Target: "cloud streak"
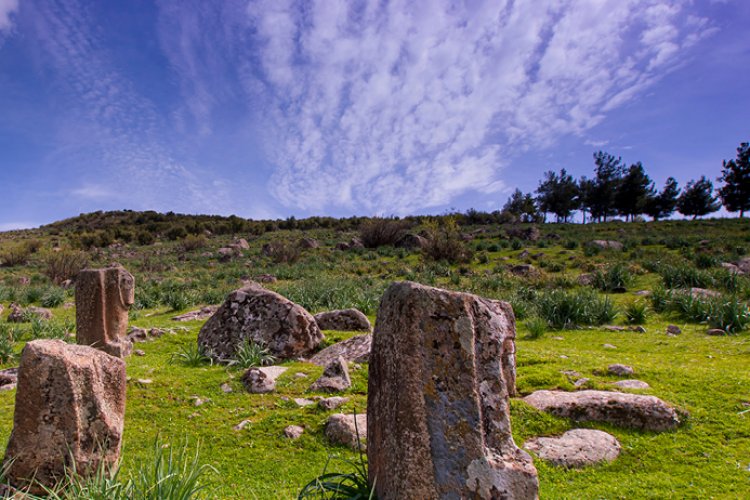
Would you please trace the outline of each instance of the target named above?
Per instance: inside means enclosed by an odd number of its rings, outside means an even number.
[[[0,0],[0,42],[2,42],[3,34],[9,32],[13,25],[12,15],[18,10],[18,0]]]
[[[706,21],[683,12],[684,1],[614,0],[456,3],[438,0],[427,2],[303,2],[264,0],[249,3],[252,48],[246,56],[260,69],[245,79],[250,96],[266,124],[266,150],[275,172],[268,187],[284,205],[312,211],[340,207],[385,213],[402,213],[444,205],[467,191],[490,192],[503,189],[502,168],[513,156],[533,147],[547,147],[566,134],[584,135],[610,112],[636,98],[684,59],[687,49],[711,32]]]

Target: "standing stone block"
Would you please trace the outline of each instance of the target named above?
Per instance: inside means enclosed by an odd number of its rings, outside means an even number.
[[[367,444],[370,481],[374,482],[379,499],[426,498],[535,499],[538,494],[537,472],[528,453],[518,448],[512,439],[509,409],[509,393],[515,382],[514,317],[509,304],[464,293],[451,292],[408,282],[393,283],[383,296],[377,317],[370,357],[367,414]]]
[[[102,269],[86,269],[80,272],[76,280],[76,291],[75,295],[76,309],[77,343],[98,348],[114,356],[121,357],[129,355],[132,349],[132,344],[126,337],[129,308],[134,304],[134,277],[120,265]]]
[[[7,476],[13,486],[20,488],[30,487],[33,494],[43,493],[37,482],[50,488],[63,477],[66,469],[73,469],[84,476],[95,473],[102,460],[108,466],[114,465],[119,458],[124,424],[126,384],[125,361],[90,347],[67,344],[60,340],[34,340],[25,345],[20,360],[13,426],[3,464],[9,468]]]

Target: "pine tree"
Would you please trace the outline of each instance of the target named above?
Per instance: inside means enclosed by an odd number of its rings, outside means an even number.
[[[533,197],[529,192],[525,194],[517,188],[509,198],[503,208],[503,211],[511,214],[518,218],[522,222],[538,222],[540,219],[540,215],[537,209],[535,201]]]
[[[567,222],[569,218],[578,207],[580,202],[578,194],[578,185],[571,175],[567,173],[565,169],[561,169],[559,175],[552,171],[546,172],[544,180],[539,185],[537,192],[537,202],[540,211],[554,213],[558,222]]]
[[[677,200],[677,210],[683,215],[690,216],[694,219],[699,216],[703,216],[716,211],[722,206],[718,201],[718,197],[713,195],[713,185],[704,175],[697,181],[689,181],[684,190]]]
[[[589,207],[592,218],[606,222],[607,217],[617,214],[615,206],[615,195],[621,181],[623,172],[622,158],[600,151],[594,154],[594,161],[596,166],[594,184],[589,197]]]
[[[737,148],[737,156],[736,160],[724,161],[723,164],[722,176],[718,180],[725,183],[719,190],[719,195],[725,208],[731,212],[740,212],[740,218],[744,217],[744,212],[750,209],[750,146],[746,141]]]
[[[615,195],[615,206],[619,214],[625,216],[626,220],[632,220],[637,215],[644,213],[647,202],[654,194],[653,183],[645,171],[640,161],[629,167],[622,177],[619,187]]]
[[[680,194],[680,190],[677,181],[673,177],[669,177],[666,182],[664,187],[660,193],[650,196],[646,203],[644,212],[655,220],[657,220],[668,217],[673,214],[676,208],[678,198]]]

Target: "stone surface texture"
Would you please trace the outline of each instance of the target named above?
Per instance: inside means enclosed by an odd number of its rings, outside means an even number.
[[[337,392],[345,390],[352,386],[346,360],[340,356],[327,365],[322,376],[315,381],[310,387],[310,391]]]
[[[552,463],[553,465],[571,468],[581,468],[601,463],[614,461],[619,455],[621,447],[619,442],[614,436],[602,431],[590,429],[573,429],[558,437],[538,437],[527,440],[523,447],[533,452],[541,458]]]
[[[367,416],[363,414],[356,414],[356,426],[355,423],[355,415],[351,414],[335,414],[330,416],[327,420],[324,430],[326,437],[333,443],[347,446],[352,449],[356,450],[361,446],[362,450],[366,450],[367,440]],[[357,438],[359,435],[359,447]]]
[[[210,317],[215,313],[219,306],[211,305],[202,308],[198,310],[191,311],[171,318],[172,321],[178,321],[180,322],[185,321],[202,320]]]
[[[248,392],[255,394],[269,393],[275,390],[275,381],[267,374],[258,368],[250,368],[241,376],[241,381]]]
[[[624,379],[626,380],[621,380],[614,383],[613,385],[619,388],[624,389],[649,389],[650,385],[644,381],[633,379]]]
[[[318,325],[321,330],[356,331],[362,331],[371,332],[371,325],[366,315],[360,311],[354,308],[330,311],[316,314],[314,317]]]
[[[608,366],[608,372],[613,375],[618,376],[629,376],[635,373],[634,369],[630,366],[622,364],[612,364]]]
[[[271,354],[280,359],[295,358],[311,354],[324,338],[313,316],[300,306],[274,292],[270,291],[255,283],[251,283],[244,287],[229,294],[226,300],[213,316],[201,328],[198,338],[198,344],[216,361],[228,361],[234,357],[235,349],[246,339],[263,345],[268,348]]]
[[[326,366],[332,361],[342,356],[346,361],[356,363],[367,363],[369,360],[369,356],[371,348],[372,334],[354,336],[349,339],[332,345],[322,350],[309,359],[310,362],[320,366]]]
[[[75,296],[76,308],[76,336],[78,344],[94,347],[114,356],[123,357],[129,355],[132,349],[132,344],[126,337],[129,309],[134,303],[135,280],[132,275],[119,265],[101,269],[85,269],[77,275]]]
[[[581,422],[607,422],[620,427],[660,432],[675,429],[680,423],[680,417],[674,408],[655,396],[641,395],[607,391],[589,390],[574,392],[540,390],[525,397],[524,401],[540,411],[544,411],[559,417],[566,418]]]
[[[516,446],[511,435],[509,408],[509,394],[515,386],[515,320],[509,304],[464,293],[451,292],[408,282],[393,283],[384,294],[377,317],[369,366],[368,413],[368,461],[371,481],[375,481],[378,498],[386,500],[400,498],[500,498],[529,499],[538,497],[538,478],[530,456]]]
[[[126,386],[125,362],[91,347],[67,344],[60,340],[36,340],[28,343],[22,352],[18,375],[18,386],[12,430],[3,463],[9,466],[8,478],[15,487],[27,487],[31,478],[51,488],[64,474],[65,469],[74,466],[78,472],[85,475],[94,473],[102,460],[110,467],[119,459],[124,421]],[[32,487],[32,493],[39,493],[39,487]]]

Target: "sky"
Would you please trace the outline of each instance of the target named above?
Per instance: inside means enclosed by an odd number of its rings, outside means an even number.
[[[312,216],[397,215],[499,209],[515,188],[533,192],[545,171],[565,168],[576,176],[593,174],[592,153],[600,149],[619,156],[627,163],[641,162],[659,187],[671,175],[683,184],[702,175],[717,179],[724,159],[734,158],[737,145],[750,139],[750,3],[746,0],[645,0],[341,1],[57,0],[0,0],[0,230],[36,226],[86,212],[124,209],[236,215],[256,219]]]

